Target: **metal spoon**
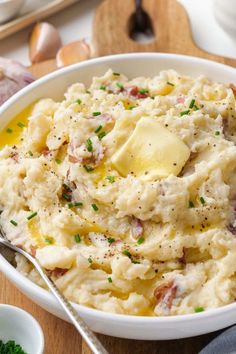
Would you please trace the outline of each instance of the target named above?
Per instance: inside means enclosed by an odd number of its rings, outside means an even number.
[[[2,229],[0,227],[0,246],[4,247],[0,247],[0,252],[6,256],[6,248],[10,249],[15,252],[19,253],[28,259],[35,267],[45,282],[60,304],[65,311],[72,322],[76,328],[88,345],[94,354],[108,354],[108,353],[101,343],[87,325],[84,321],[77,313],[74,309],[69,302],[59,290],[53,281],[45,272],[39,263],[35,258],[25,251],[20,248],[13,245],[8,241]],[[7,257],[8,259],[9,255],[8,253]]]

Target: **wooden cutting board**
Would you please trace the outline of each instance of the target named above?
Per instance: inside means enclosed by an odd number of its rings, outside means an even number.
[[[143,51],[154,51],[192,55],[206,58],[230,65],[236,66],[236,61],[207,53],[199,49],[194,43],[192,39],[188,18],[182,6],[175,0],[144,0],[144,7],[153,20],[155,31],[157,35],[153,43],[147,44],[138,44],[130,39],[128,33],[128,23],[130,14],[134,11],[134,4],[133,0],[105,0],[97,9],[93,25],[93,56],[99,56],[124,52]],[[0,274],[0,303],[7,303],[22,307],[33,314],[42,326],[46,340],[46,347],[45,354],[89,354],[91,353],[87,346],[80,336],[72,326],[63,321],[58,319],[37,306],[20,293],[14,286],[7,281],[3,274]],[[204,345],[218,333],[215,333],[193,338],[171,341],[148,342],[142,341],[125,340],[99,335],[99,337],[110,353],[121,354],[197,354]],[[34,65],[29,69],[37,79],[38,78],[56,69],[56,65],[54,59],[49,61]]]

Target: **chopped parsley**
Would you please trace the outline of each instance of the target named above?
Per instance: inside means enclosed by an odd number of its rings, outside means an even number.
[[[8,129],[7,127],[6,132],[10,134],[13,132],[13,129],[9,128]]]
[[[215,135],[217,136],[220,135],[220,131],[215,131]]]
[[[137,241],[137,244],[141,245],[145,240],[144,237],[140,237]]]
[[[28,151],[28,153],[32,158],[33,154],[32,151]]]
[[[142,88],[137,91],[141,94],[145,94],[149,93],[149,90],[147,89]]]
[[[99,209],[97,205],[95,204],[91,204],[91,207],[95,210],[93,211],[98,211]]]
[[[174,84],[168,81],[167,80],[167,85],[174,86],[176,86]]]
[[[100,133],[98,132],[102,129],[102,125],[99,125],[94,132],[97,134],[98,133]]]
[[[92,114],[93,116],[97,116],[101,115],[101,112],[100,112],[96,111],[98,112],[93,112]]]
[[[26,126],[21,122],[18,122],[17,125],[18,127],[23,128]]]
[[[188,110],[180,112],[180,116],[188,115],[190,112],[190,110]]]
[[[26,218],[29,220],[30,220],[36,216],[37,216],[37,212],[35,212],[33,213]]]
[[[120,76],[120,73],[116,72],[113,72],[113,75],[118,76]]]
[[[115,177],[113,176],[106,176],[106,178],[110,183],[114,183],[115,181]]]
[[[193,202],[191,201],[189,201],[189,208],[194,208],[195,206]]]
[[[81,99],[77,99],[75,102],[79,104],[83,103],[82,102]]]
[[[48,245],[53,244],[53,240],[48,238],[45,238],[45,243],[50,244]]]
[[[192,109],[194,107],[195,103],[195,99],[192,99],[190,103],[189,108]]]
[[[104,90],[105,92],[106,88],[105,86],[104,86],[100,86],[100,90]]]
[[[90,167],[92,166],[85,165],[83,166],[84,168],[88,173],[94,171],[94,168]]]
[[[196,313],[203,312],[205,309],[202,307],[197,307],[194,309]]]
[[[93,144],[91,139],[89,137],[86,142],[86,147],[89,152],[92,152],[93,150]]]
[[[107,279],[109,283],[112,283],[112,279],[113,278],[109,277]]]
[[[93,262],[91,257],[89,257],[88,260],[89,263],[91,264]]]
[[[200,201],[203,206],[205,203],[205,199],[202,197],[200,197]]]
[[[81,239],[80,234],[76,234],[74,237],[74,239],[76,243],[80,243],[81,241]]]
[[[121,253],[124,255],[130,258],[131,257],[131,253],[127,250],[125,250]]]
[[[18,223],[14,220],[10,220],[10,223],[15,226],[18,226]]]
[[[104,131],[102,131],[102,132],[98,134],[98,137],[100,141],[105,135],[106,137],[106,132]]]
[[[107,240],[109,244],[113,244],[111,243],[115,242],[115,239],[110,237],[107,239]]]
[[[71,196],[71,195],[64,193],[62,195],[63,199],[67,200],[67,201],[71,202],[72,197]]]
[[[117,82],[116,85],[116,86],[122,90],[124,89],[124,85],[121,83]]]
[[[15,343],[15,341],[11,340],[5,343],[1,340],[0,341],[0,353],[3,354],[26,354],[26,353],[20,345]]]
[[[63,162],[59,159],[55,159],[55,161],[57,164],[61,164]]]

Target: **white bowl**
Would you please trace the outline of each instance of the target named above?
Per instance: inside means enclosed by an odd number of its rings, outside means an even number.
[[[14,116],[31,103],[38,99],[45,97],[51,97],[55,99],[61,99],[66,88],[73,83],[79,81],[89,84],[93,76],[102,75],[109,67],[116,71],[121,72],[132,78],[140,75],[147,76],[153,76],[161,70],[173,68],[182,74],[188,74],[194,76],[202,74],[219,81],[236,83],[236,70],[228,66],[198,58],[172,54],[150,53],[132,53],[94,59],[61,69],[42,78],[31,84],[17,93],[0,107],[0,129],[4,127]],[[78,305],[74,306],[92,329],[97,332],[113,336],[134,339],[158,340],[182,338],[208,333],[236,323],[236,302],[224,307],[194,314],[165,317],[141,317],[108,313]],[[27,296],[39,305],[51,313],[63,319],[68,320],[66,316],[54,297],[47,291],[34,284],[9,264],[4,258],[0,255],[0,268],[11,281]]]
[[[10,340],[14,340],[16,344],[21,345],[22,349],[29,354],[43,354],[44,346],[44,338],[42,330],[40,326],[36,320],[27,312],[17,307],[13,306],[0,304],[0,338],[4,343]]]
[[[19,12],[23,5],[25,1],[26,0],[0,0],[0,23],[3,23],[13,18]]]

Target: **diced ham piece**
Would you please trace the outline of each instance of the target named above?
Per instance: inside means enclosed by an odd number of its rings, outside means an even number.
[[[133,216],[132,218],[131,225],[131,231],[132,237],[136,240],[143,235],[144,230],[143,229],[142,221],[139,219]]]
[[[30,252],[33,257],[35,257],[36,253],[37,247],[36,247],[32,245],[30,247]]]
[[[185,102],[185,97],[178,97],[177,99],[177,103],[182,104],[186,103]]]
[[[125,87],[124,89],[124,93],[125,91],[126,95],[139,99],[143,99],[148,97],[148,93],[141,93],[139,92],[139,88],[137,86],[133,85],[134,86]]]
[[[93,168],[99,165],[100,161],[103,159],[105,150],[104,146],[102,144],[97,136],[93,136],[91,139],[93,151],[88,151],[86,146],[87,145],[83,144],[79,146],[78,147],[75,141],[71,141],[68,147],[68,149],[69,161],[73,163],[80,163],[83,165],[88,165]]]
[[[64,275],[68,270],[69,269],[58,268],[56,268],[52,270],[47,270],[47,271],[50,277],[51,276],[58,278]]]
[[[177,289],[177,285],[175,284],[173,280],[168,282],[160,285],[154,290],[154,295],[158,304],[159,304],[164,308],[168,310],[170,310],[172,306],[173,301],[176,296]]]

